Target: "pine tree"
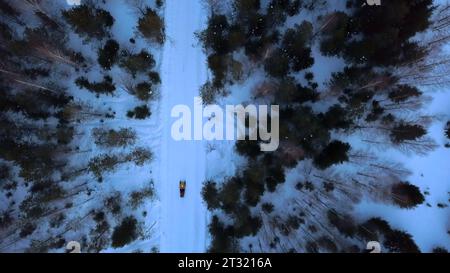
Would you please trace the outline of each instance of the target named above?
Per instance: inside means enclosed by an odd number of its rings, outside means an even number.
[[[146,82],[142,82],[140,83],[139,83],[134,87],[136,96],[139,100],[146,101],[151,100],[155,98],[155,94],[151,83]]]
[[[271,203],[263,203],[261,206],[262,209],[265,213],[270,214],[272,211],[273,213],[274,207],[275,206]]]
[[[399,85],[393,90],[389,93],[389,99],[390,99],[394,102],[399,103],[407,100],[413,97],[420,97],[423,93],[420,91],[415,87],[407,85]]]
[[[326,113],[320,116],[323,120],[324,123],[327,128],[332,129],[348,129],[352,123],[351,119],[348,116],[348,114],[344,108],[337,104],[336,104],[329,108],[329,109]]]
[[[216,53],[221,55],[229,53],[228,30],[230,27],[226,16],[222,14],[217,14],[213,13],[210,17],[208,21],[208,26],[200,35],[204,47],[208,49],[212,49]]]
[[[141,105],[143,106],[138,106],[134,108],[134,109],[127,112],[127,117],[131,118],[140,119],[142,120],[147,118],[150,117],[151,113],[151,112],[147,105]]]
[[[210,233],[212,237],[212,241],[209,247],[208,252],[215,253],[232,253],[237,251],[238,249],[237,247],[238,245],[236,241],[230,234],[229,228],[225,227],[224,222],[223,224],[217,216],[218,215],[214,215],[208,227]]]
[[[112,242],[111,244],[113,248],[117,248],[122,247],[132,242],[138,238],[139,234],[138,224],[136,219],[132,216],[127,216],[129,217],[125,217],[122,221],[121,224],[115,227],[112,236]]]
[[[90,91],[95,93],[98,95],[104,94],[107,95],[112,95],[114,92],[116,88],[111,77],[107,75],[103,76],[103,81],[99,82],[90,82],[87,78],[83,77],[80,77],[75,80],[75,84],[79,87],[81,88],[85,88]]]
[[[390,133],[391,140],[395,143],[400,143],[406,141],[413,141],[418,139],[424,136],[427,132],[421,125],[413,124],[400,123],[393,128],[392,129]]]
[[[418,187],[407,182],[400,182],[393,185],[391,190],[392,196],[394,203],[398,205],[399,207],[404,208],[410,209],[415,207],[423,203],[425,199],[423,195]]]
[[[126,56],[122,58],[119,64],[122,68],[126,69],[133,77],[135,77],[137,73],[143,73],[147,72],[152,69],[155,65],[155,61],[152,54],[151,54],[144,50],[141,50],[140,53],[136,54],[126,54]]]
[[[142,34],[145,38],[163,45],[165,37],[164,30],[164,20],[158,15],[156,11],[152,10],[151,8],[147,8],[145,12],[143,13],[143,17],[140,18],[138,22],[138,29]]]
[[[325,16],[323,25],[321,26],[320,30],[322,33],[322,40],[320,46],[321,52],[325,55],[329,56],[338,55],[344,50],[347,41],[350,37],[349,22],[350,18],[343,12],[336,12]]]
[[[68,10],[63,11],[62,14],[64,18],[73,28],[76,33],[83,37],[87,39],[92,38],[100,39],[104,38],[107,34],[109,30],[114,23],[114,19],[108,11],[91,6],[89,5],[83,4],[74,7]]]
[[[129,128],[121,128],[118,130],[109,129],[101,128],[95,128],[92,130],[92,134],[95,140],[95,144],[106,147],[125,147],[134,144],[137,138],[136,133],[133,129]]]
[[[313,34],[312,31],[313,27],[311,23],[304,20],[300,25],[296,25],[294,29],[288,29],[284,35],[282,42],[282,51],[287,55],[285,56],[289,59],[292,70],[296,72],[303,70],[310,67],[314,64],[314,58],[311,56],[312,52],[310,46],[312,39]]]
[[[396,253],[419,253],[420,251],[418,247],[414,241],[411,235],[402,231],[397,230],[393,230],[385,235],[385,240],[383,245],[390,251]]]
[[[104,69],[109,70],[110,70],[112,66],[116,63],[117,59],[118,59],[119,45],[115,40],[110,39],[105,43],[104,47],[99,50],[98,55],[98,62]]]
[[[218,196],[219,196],[219,192],[216,186],[216,183],[212,181],[208,181],[204,183],[202,191],[202,195],[203,199],[206,203],[209,210],[211,210],[216,209],[220,207],[220,204]]]
[[[269,75],[275,78],[283,78],[287,76],[289,72],[290,69],[289,64],[289,57],[284,54],[282,50],[278,49],[271,53],[271,54],[265,61],[264,69],[268,74]]]
[[[314,164],[321,169],[325,169],[335,164],[341,164],[349,159],[348,154],[351,147],[350,144],[339,141],[333,141],[328,144],[314,160]]]

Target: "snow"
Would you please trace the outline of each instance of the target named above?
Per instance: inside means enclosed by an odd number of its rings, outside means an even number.
[[[392,206],[372,202],[365,200],[356,207],[355,213],[359,218],[366,219],[369,217],[381,217],[389,221],[395,228],[404,230],[411,234],[422,251],[429,252],[435,247],[440,246],[450,248],[450,238],[448,233],[450,222],[450,212],[449,208],[441,208],[437,207],[437,203],[447,204],[450,197],[450,171],[448,160],[450,157],[450,149],[444,147],[445,142],[443,129],[447,120],[450,115],[450,108],[448,108],[448,104],[450,92],[446,89],[441,91],[432,93],[433,101],[424,111],[426,115],[443,116],[447,118],[434,123],[429,130],[429,135],[439,144],[439,148],[425,156],[399,154],[389,151],[384,155],[403,163],[407,169],[411,170],[414,173],[409,177],[404,178],[419,187],[422,192],[430,192],[425,197],[425,202],[417,208],[412,210],[407,210]],[[432,207],[427,207],[428,203]]]
[[[68,5],[80,5],[81,1],[82,0],[68,0],[66,1]]]
[[[163,131],[161,154],[160,184],[161,214],[160,219],[161,233],[160,252],[204,252],[206,248],[206,239],[207,231],[206,226],[207,216],[206,209],[202,201],[201,192],[206,172],[206,154],[205,143],[201,141],[175,141],[171,136],[171,126],[174,121],[171,117],[171,110],[175,105],[182,104],[193,107],[194,99],[199,93],[200,86],[206,82],[207,74],[206,58],[203,53],[194,33],[204,28],[207,20],[207,14],[199,0],[193,1],[167,1],[165,9],[166,32],[167,38],[163,53],[163,60],[161,74],[163,83],[161,89],[162,99],[161,104]],[[187,180],[186,196],[180,199],[179,192],[179,180]]]

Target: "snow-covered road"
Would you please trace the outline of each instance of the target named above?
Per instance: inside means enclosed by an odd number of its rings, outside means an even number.
[[[161,252],[204,252],[206,247],[206,210],[201,197],[201,191],[205,176],[206,149],[203,141],[174,141],[171,135],[171,127],[175,119],[170,116],[172,107],[179,104],[187,105],[193,107],[194,97],[198,96],[200,86],[206,82],[207,74],[207,68],[206,59],[194,33],[203,29],[207,21],[207,12],[203,8],[201,0],[168,0],[166,4],[165,11],[166,33],[167,39],[164,47],[162,63],[161,114],[163,130],[160,171],[161,227]],[[187,180],[186,196],[180,199],[179,192],[179,180]]]

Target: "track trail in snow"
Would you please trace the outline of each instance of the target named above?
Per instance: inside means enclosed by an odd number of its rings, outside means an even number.
[[[207,226],[206,219],[207,211],[201,197],[201,191],[205,176],[206,153],[204,141],[174,141],[171,135],[171,127],[175,119],[171,117],[171,111],[174,105],[183,104],[189,106],[193,114],[194,97],[198,96],[200,87],[207,81],[207,71],[206,58],[196,37],[195,32],[202,30],[207,22],[207,13],[200,0],[167,0],[165,10],[166,34],[167,38],[163,51],[161,75],[162,79],[161,96],[161,119],[163,130],[163,135],[161,151],[160,173],[161,229],[161,240],[160,249],[161,253],[174,252],[182,253],[197,252],[204,252],[206,248],[206,240]],[[179,180],[187,180],[186,196],[180,199],[179,192]]]

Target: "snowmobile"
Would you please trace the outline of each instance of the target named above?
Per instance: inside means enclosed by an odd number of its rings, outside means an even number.
[[[184,197],[186,188],[186,182],[187,181],[183,180],[179,182],[180,196],[182,198]]]

